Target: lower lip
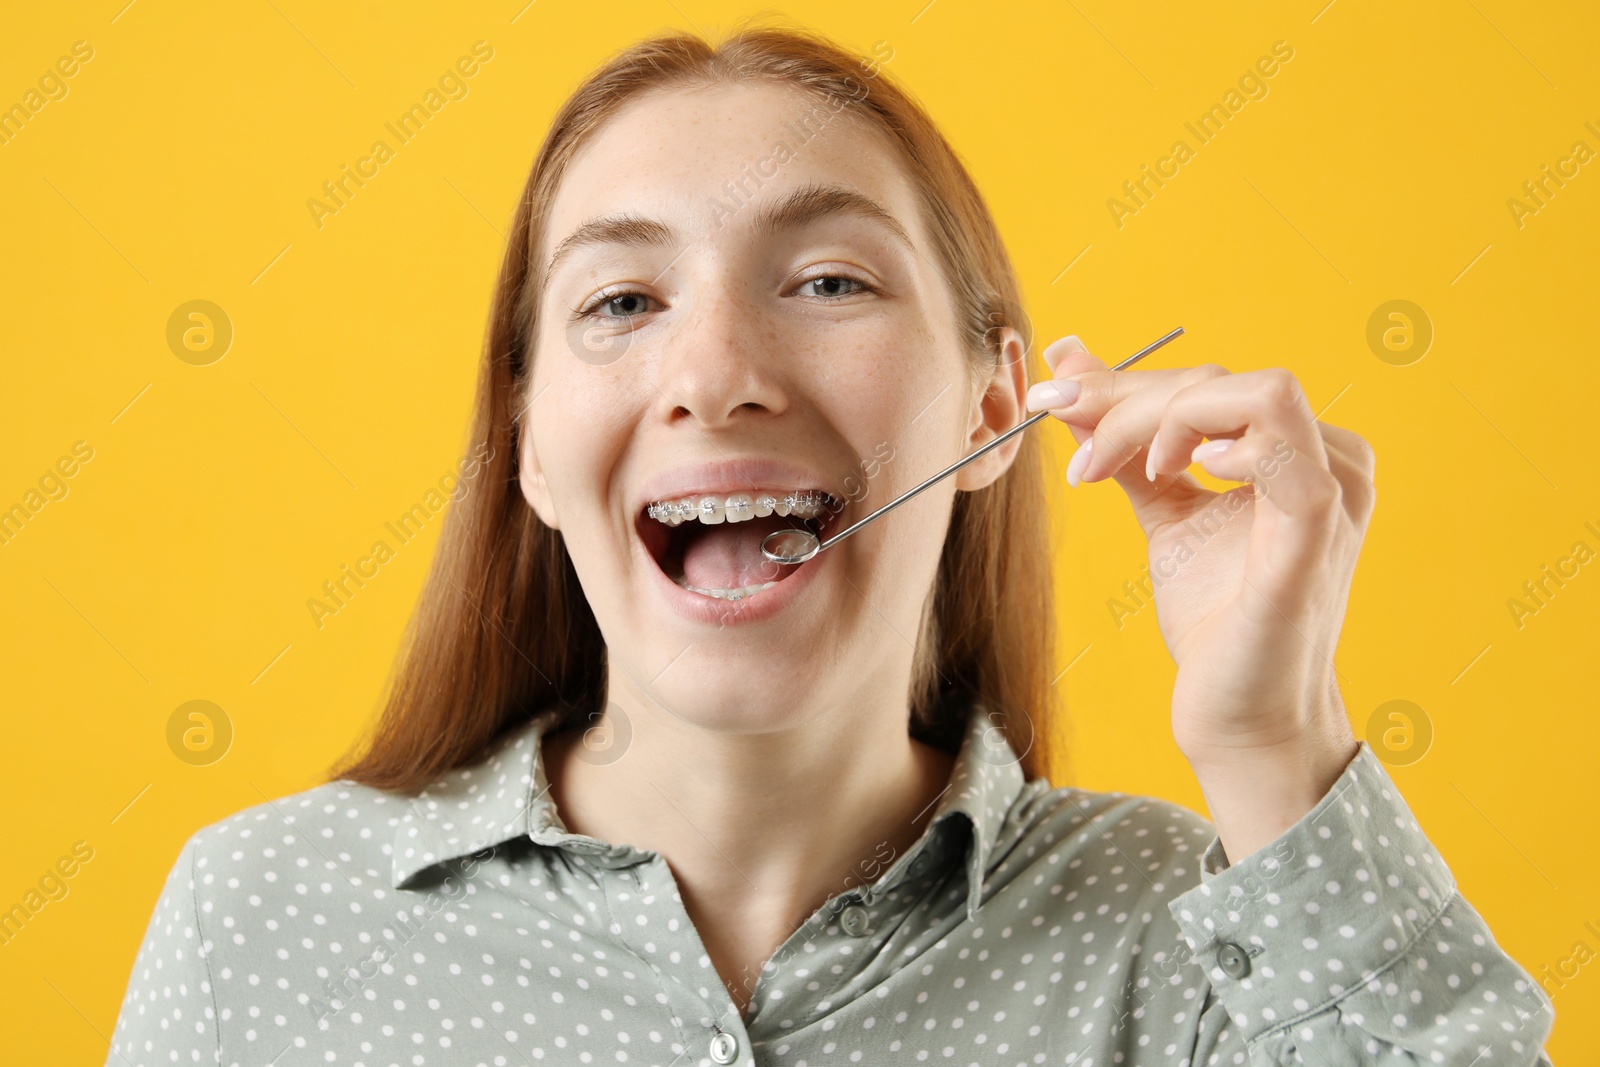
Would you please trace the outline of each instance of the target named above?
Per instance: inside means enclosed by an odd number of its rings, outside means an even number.
[[[789,567],[792,573],[770,588],[738,600],[719,599],[692,592],[670,579],[642,545],[635,542],[635,546],[653,577],[653,581],[671,610],[689,621],[725,626],[753,624],[772,617],[798,598],[813,578],[826,557],[820,553],[805,563]]]

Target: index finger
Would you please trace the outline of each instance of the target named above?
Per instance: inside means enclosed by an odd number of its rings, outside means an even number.
[[[1178,379],[1192,372],[1194,368],[1111,371],[1103,362],[1085,352],[1067,354],[1057,363],[1055,377],[1030,388],[1027,398],[1027,411],[1048,410],[1060,421],[1089,426],[1097,425],[1113,407],[1146,389],[1164,389],[1168,394],[1178,387]]]

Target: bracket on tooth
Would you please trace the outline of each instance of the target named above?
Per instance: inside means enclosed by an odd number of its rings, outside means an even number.
[[[752,496],[742,493],[720,498],[714,494],[671,501],[660,501],[649,504],[646,510],[650,518],[671,526],[676,526],[693,519],[713,524],[725,521],[736,522],[772,514],[802,518],[814,518],[821,514],[832,498],[822,490],[793,491],[781,496],[765,493]]]

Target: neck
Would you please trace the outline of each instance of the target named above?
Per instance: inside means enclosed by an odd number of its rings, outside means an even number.
[[[550,735],[542,748],[552,799],[568,831],[658,852],[667,860],[690,918],[742,1012],[763,962],[825,901],[850,888],[870,884],[923,834],[949,778],[955,757],[910,738],[905,706],[836,705],[797,715],[794,706],[773,709],[770,730],[699,725],[640,700],[621,708],[627,720],[626,752],[609,751],[604,759],[587,758],[580,729]],[[615,730],[618,723],[601,720],[590,726]]]

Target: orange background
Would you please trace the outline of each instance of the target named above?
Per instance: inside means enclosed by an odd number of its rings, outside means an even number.
[[[717,32],[754,7],[697,0],[470,5],[108,2],[10,11],[0,45],[0,104],[41,103],[0,145],[4,367],[0,506],[40,504],[0,547],[0,669],[7,706],[0,906],[16,904],[81,840],[93,854],[0,953],[0,1061],[100,1062],[157,892],[184,838],[233,811],[312,786],[373,713],[439,529],[437,517],[319,629],[305,605],[459,462],[493,278],[512,206],[553,109],[607,53],[662,27]],[[1600,162],[1570,162],[1575,141],[1600,152],[1599,17],[1592,5],[1474,0],[1385,6],[1352,0],[1156,9],[1105,2],[1006,4],[915,0],[770,6],[885,62],[939,120],[991,202],[1021,274],[1041,344],[1074,331],[1110,362],[1178,324],[1190,332],[1155,365],[1290,366],[1325,419],[1358,430],[1377,447],[1379,497],[1336,659],[1357,733],[1386,701],[1411,701],[1412,748],[1392,734],[1395,779],[1501,943],[1535,975],[1558,975],[1555,1061],[1592,1063],[1600,1053],[1600,963],[1576,965],[1578,942],[1600,953],[1600,872],[1589,815],[1598,807],[1600,565],[1589,558],[1520,626],[1507,603],[1582,542],[1599,551],[1600,479],[1594,464]],[[1057,477],[1066,763],[1056,781],[1202,803],[1167,726],[1173,668],[1147,609],[1116,622],[1107,602],[1143,573],[1144,547],[1119,488],[1105,482],[1068,492]],[[479,40],[494,50],[450,101],[319,229],[306,205]],[[1186,130],[1281,40],[1294,52],[1207,144]],[[223,758],[199,766],[176,757],[168,723],[191,700],[212,702]],[[1391,300],[1411,301],[1434,333],[1427,350],[1369,344],[1369,318]],[[168,319],[194,299],[214,303],[233,334],[178,359]],[[1133,214],[1107,205],[1181,138],[1194,152]],[[1549,164],[1571,175],[1534,211],[1508,206]],[[93,54],[57,83],[46,77],[80,40]],[[46,477],[80,440],[93,455],[57,482]],[[1068,434],[1047,426],[1059,474]]]

